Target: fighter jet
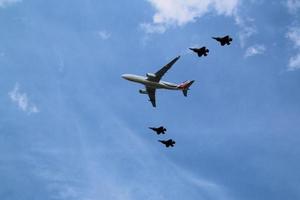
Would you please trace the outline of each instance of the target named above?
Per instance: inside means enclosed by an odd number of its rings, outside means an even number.
[[[148,128],[156,132],[158,136],[160,134],[164,134],[166,133],[164,132],[168,130],[162,126],[161,126],[157,128],[153,127],[150,127]]]
[[[171,146],[171,147],[175,147],[174,146],[176,142],[171,139],[167,140],[157,140],[166,146],[167,148]]]
[[[123,74],[122,77],[123,78],[127,80],[143,84],[145,86],[145,90],[141,89],[138,91],[142,94],[148,94],[149,98],[149,100],[152,104],[153,107],[156,107],[156,99],[155,97],[156,89],[180,90],[182,91],[184,96],[187,96],[188,91],[190,86],[193,84],[194,80],[190,81],[186,81],[180,84],[176,84],[163,81],[161,81],[161,79],[164,75],[180,57],[181,56],[179,56],[175,58],[170,62],[155,73],[147,73],[146,76],[147,77],[129,74]]]
[[[201,57],[202,55],[207,56],[207,54],[209,51],[209,49],[208,49],[204,46],[200,48],[188,48],[198,54],[198,57]]]
[[[233,40],[232,39],[229,35],[227,35],[223,37],[211,37],[214,39],[218,41],[218,43],[219,41],[221,45],[224,46],[225,44],[229,45],[232,43],[229,43]]]

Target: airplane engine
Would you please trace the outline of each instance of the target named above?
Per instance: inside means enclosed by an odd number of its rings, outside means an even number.
[[[144,94],[148,94],[146,90],[144,90],[140,89],[139,92],[139,93]]]
[[[151,73],[147,73],[146,76],[150,78],[155,78],[157,76],[155,74]]]

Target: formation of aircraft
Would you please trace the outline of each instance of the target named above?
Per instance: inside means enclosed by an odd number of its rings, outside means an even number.
[[[145,89],[141,89],[138,91],[142,94],[148,94],[150,101],[153,107],[156,107],[156,89],[178,90],[182,91],[184,96],[187,96],[189,88],[194,82],[194,80],[184,82],[180,84],[177,84],[164,81],[161,80],[165,74],[176,62],[181,56],[177,56],[177,57],[161,68],[161,69],[154,73],[147,73],[146,76],[142,76],[130,74],[123,74],[122,77],[123,78],[130,81],[142,84],[145,86]],[[233,39],[228,35],[222,37],[211,37],[219,42],[220,42],[221,46],[230,45]],[[209,51],[204,45],[203,47],[199,48],[188,48],[196,53],[197,53],[198,57],[207,56]],[[165,127],[161,126],[159,127],[149,127],[149,129],[155,131],[157,135],[161,134],[165,134],[167,130]],[[157,140],[163,144],[167,147],[174,147],[176,142],[171,139],[166,140]]]
[[[194,82],[194,80],[190,81],[186,81],[180,84],[177,84],[164,81],[161,81],[161,79],[165,74],[174,64],[180,57],[179,55],[155,73],[147,73],[146,76],[142,76],[130,74],[123,74],[122,77],[123,78],[130,81],[142,84],[145,86],[145,89],[141,89],[138,91],[142,94],[148,94],[149,98],[149,100],[152,104],[153,107],[156,107],[156,89],[178,90],[182,91],[184,96],[187,96],[189,88]]]
[[[156,132],[158,136],[160,134],[165,134],[165,130],[166,132],[167,130],[165,127],[161,126],[157,128],[155,127],[150,127],[148,128]]]
[[[200,48],[188,48],[191,50],[195,52],[196,54],[197,52],[198,57],[207,56],[209,51],[209,49],[208,49],[204,46]],[[232,38],[228,35],[227,35],[223,37],[211,37],[214,39],[218,41],[219,43],[220,41],[221,46],[224,46],[225,44],[230,45],[232,40]]]
[[[150,127],[148,128],[156,132],[158,136],[160,134],[164,134],[166,133],[164,132],[168,130],[164,127],[162,126],[158,127]],[[166,146],[167,147],[174,147],[174,146],[176,142],[174,140],[170,139],[166,140],[157,140]]]

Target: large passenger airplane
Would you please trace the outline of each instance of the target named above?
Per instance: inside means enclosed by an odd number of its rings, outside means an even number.
[[[138,91],[142,94],[148,94],[149,98],[149,101],[152,103],[153,107],[156,107],[156,102],[155,95],[156,89],[180,90],[183,92],[184,96],[186,96],[190,86],[193,84],[194,80],[190,81],[186,81],[180,84],[176,84],[163,81],[161,81],[161,79],[164,75],[180,57],[181,56],[179,56],[175,58],[170,62],[155,73],[147,73],[146,76],[147,77],[129,74],[124,74],[123,73],[122,78],[145,85],[145,89],[144,90],[140,90]]]

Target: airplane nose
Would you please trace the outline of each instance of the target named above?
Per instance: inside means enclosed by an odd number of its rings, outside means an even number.
[[[121,77],[128,80],[129,76],[128,74],[125,74],[121,75]]]

